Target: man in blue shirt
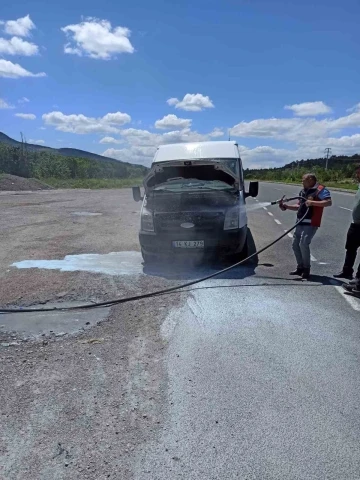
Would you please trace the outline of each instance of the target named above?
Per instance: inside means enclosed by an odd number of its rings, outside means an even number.
[[[303,176],[302,182],[304,187],[298,195],[304,199],[299,201],[297,205],[290,205],[280,202],[279,206],[282,211],[289,210],[297,212],[297,221],[301,220],[295,230],[293,238],[293,249],[297,262],[297,268],[289,275],[300,275],[304,280],[310,277],[311,258],[310,249],[310,245],[313,238],[321,224],[321,220],[324,208],[332,205],[331,194],[324,186],[318,183],[315,175],[310,173]]]

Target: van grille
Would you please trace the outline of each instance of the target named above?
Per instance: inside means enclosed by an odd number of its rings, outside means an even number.
[[[196,212],[185,213],[175,212],[173,213],[156,214],[155,217],[156,232],[184,232],[187,230],[181,227],[181,223],[193,223],[195,226],[187,231],[191,232],[216,231],[223,230],[224,220],[224,215],[220,212],[213,212],[197,214]]]

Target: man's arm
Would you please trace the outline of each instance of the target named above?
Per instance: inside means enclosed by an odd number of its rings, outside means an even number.
[[[313,206],[316,207],[321,207],[323,208],[331,206],[332,204],[331,194],[327,188],[323,188],[318,194],[317,196],[318,200],[308,200],[305,204],[309,207]]]
[[[327,207],[332,206],[332,202],[331,198],[328,199],[316,201],[312,200],[307,200],[306,202],[306,206],[309,207],[313,206],[318,207]]]
[[[299,207],[299,205],[288,205],[283,203],[280,208],[285,211],[286,210],[294,211],[298,211]]]

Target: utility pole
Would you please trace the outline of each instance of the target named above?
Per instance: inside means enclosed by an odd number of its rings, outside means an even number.
[[[326,164],[325,168],[327,171],[328,167],[328,161],[329,157],[331,154],[331,148],[327,147],[324,151],[326,155]]]
[[[232,140],[231,139],[231,129],[229,129],[228,132],[228,141]]]
[[[23,157],[24,151],[24,137],[22,132],[20,132],[21,140],[21,151]]]

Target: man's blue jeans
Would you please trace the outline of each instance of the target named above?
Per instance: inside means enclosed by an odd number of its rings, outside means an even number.
[[[310,268],[311,264],[310,244],[318,228],[310,225],[298,225],[295,230],[293,238],[293,242],[292,246],[297,262],[297,266],[301,268]]]

